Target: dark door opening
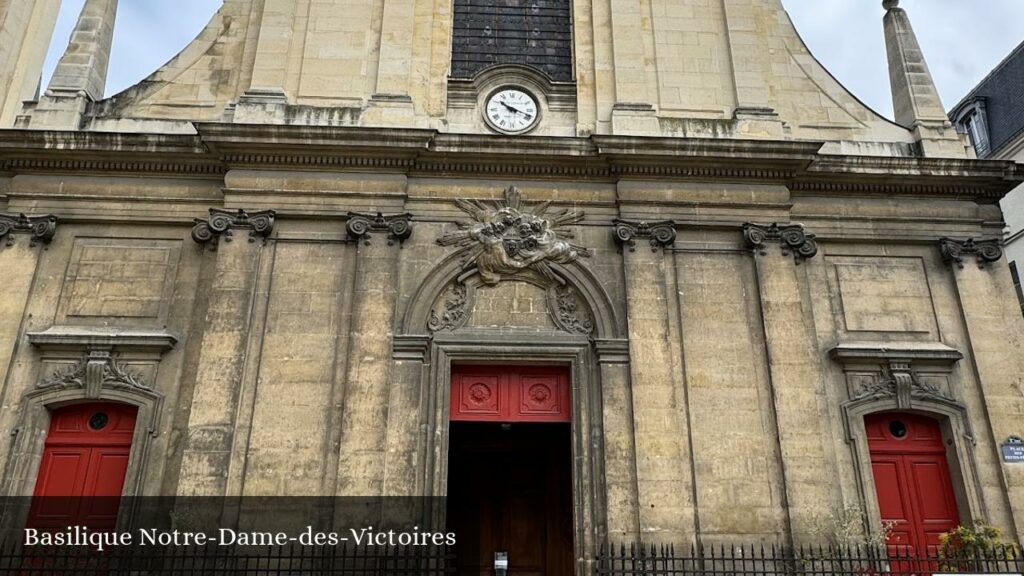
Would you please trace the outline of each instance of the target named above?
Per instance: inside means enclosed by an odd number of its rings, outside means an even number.
[[[566,423],[520,423],[450,422],[448,503],[447,508],[448,529],[456,534],[455,551],[459,576],[494,575],[494,552],[507,552],[509,576],[568,576],[573,574],[573,558],[570,424]]]

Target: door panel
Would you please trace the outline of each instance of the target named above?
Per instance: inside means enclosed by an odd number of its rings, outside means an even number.
[[[909,546],[921,551],[939,544],[939,535],[954,529],[959,525],[959,517],[940,427],[935,420],[915,414],[887,413],[867,417],[865,421],[876,492],[883,521],[896,523],[888,541],[890,546]]]
[[[136,408],[127,405],[91,403],[71,406],[53,412],[29,516],[28,526],[43,529],[60,529],[70,525],[80,525],[96,530],[114,529],[128,464],[136,417]]]
[[[522,366],[458,365],[452,367],[451,382],[450,416],[452,421],[503,422],[571,422],[571,394],[568,371],[565,367],[553,366]]]

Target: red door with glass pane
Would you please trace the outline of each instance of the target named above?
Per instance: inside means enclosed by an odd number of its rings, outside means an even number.
[[[129,405],[91,403],[70,406],[53,411],[27,526],[40,529],[63,529],[68,526],[84,526],[94,530],[112,530],[115,526],[128,463],[136,419],[136,408]]]
[[[936,420],[916,414],[886,413],[868,416],[865,421],[876,491],[883,522],[892,522],[894,526],[888,541],[890,549],[902,555],[909,549],[923,551],[939,546],[939,535],[955,529],[960,522],[940,426]]]
[[[452,378],[450,416],[451,421],[502,422],[571,422],[571,395],[567,368],[555,366],[509,366],[459,365],[452,368]]]

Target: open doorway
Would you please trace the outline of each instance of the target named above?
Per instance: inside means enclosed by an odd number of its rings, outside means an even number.
[[[456,553],[459,575],[494,575],[495,553],[507,553],[509,574],[535,576],[570,576],[573,572],[572,459],[567,370],[558,367],[488,366],[452,367],[452,419],[449,429],[449,448],[447,517],[448,529],[457,535]]]

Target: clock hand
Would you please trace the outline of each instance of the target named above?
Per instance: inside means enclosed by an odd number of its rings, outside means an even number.
[[[522,111],[510,105],[506,102],[505,101],[501,101],[502,106],[503,105],[510,110],[516,113],[525,114],[523,115],[529,116],[529,115]]]

